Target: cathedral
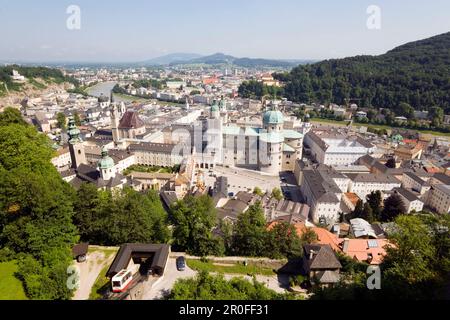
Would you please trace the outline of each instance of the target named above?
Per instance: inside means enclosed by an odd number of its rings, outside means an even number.
[[[198,162],[200,166],[207,169],[219,164],[226,166],[233,166],[246,168],[263,172],[272,175],[277,175],[282,171],[294,171],[295,161],[302,158],[303,135],[295,130],[284,129],[284,118],[282,113],[278,110],[278,106],[275,101],[271,103],[270,109],[263,114],[263,126],[259,128],[244,126],[238,126],[234,124],[228,124],[227,114],[223,100],[219,104],[215,101],[210,110],[210,116],[207,122],[207,145]]]

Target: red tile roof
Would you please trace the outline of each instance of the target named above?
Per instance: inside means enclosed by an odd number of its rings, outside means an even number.
[[[125,112],[125,113],[120,121],[119,126],[120,129],[124,129],[139,128],[145,126],[144,122],[141,120],[137,112],[131,111],[130,111]]]

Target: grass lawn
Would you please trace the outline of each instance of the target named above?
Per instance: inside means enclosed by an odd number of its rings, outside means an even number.
[[[107,247],[93,246],[89,246],[88,253],[99,252],[105,253],[104,254],[104,260],[107,260],[112,254],[116,254],[118,252],[119,248],[120,247],[114,248],[116,247]]]
[[[203,262],[199,260],[193,259],[187,259],[186,262],[189,267],[194,270],[199,271],[204,271],[221,273],[226,274],[238,274],[242,275],[255,274],[269,276],[276,275],[271,268],[258,266],[251,263],[250,261],[246,267],[241,263],[236,263],[232,265],[218,265],[211,261]]]
[[[316,123],[329,124],[333,124],[341,126],[346,126],[348,125],[348,121],[341,121],[330,119],[324,119],[314,118],[309,121],[312,123]]]
[[[125,94],[115,93],[114,92],[114,97],[120,97],[118,98],[128,101],[126,102],[131,102],[146,103],[150,101],[151,101],[151,99],[147,99],[135,96]]]
[[[96,300],[101,299],[109,287],[110,283],[109,279],[105,276],[108,270],[111,263],[107,263],[102,269],[99,274],[92,288],[89,296],[89,300]],[[88,251],[90,255],[97,253],[103,253],[103,258],[97,260],[96,265],[102,264],[109,260],[113,255],[117,254],[119,249],[120,248],[116,247],[89,246]]]
[[[27,300],[22,283],[21,281],[14,276],[14,274],[18,269],[17,265],[15,261],[6,262],[0,263],[0,300]]]
[[[136,171],[134,172],[153,173],[174,173],[179,172],[180,168],[179,166],[169,167],[150,166],[138,165],[133,165],[123,171],[123,174],[127,176],[128,175],[132,173],[130,172]]]

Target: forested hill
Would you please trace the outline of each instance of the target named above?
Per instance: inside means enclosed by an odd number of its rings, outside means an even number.
[[[416,109],[431,109],[434,105],[442,108],[450,114],[450,32],[422,40],[409,43],[398,47],[382,55],[376,56],[358,56],[349,58],[328,60],[313,64],[295,67],[290,73],[282,74],[275,74],[276,78],[286,83],[284,94],[286,98],[298,102],[319,102],[323,103],[330,102],[345,104],[348,99],[355,99],[355,102],[364,107],[373,106],[379,108],[394,108],[402,102],[408,103]]]

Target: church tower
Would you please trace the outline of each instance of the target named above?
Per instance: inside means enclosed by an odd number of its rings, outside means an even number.
[[[83,142],[80,137],[80,130],[76,126],[75,121],[72,116],[69,120],[68,134],[69,136],[69,149],[71,157],[72,167],[75,169],[82,164],[87,164],[85,152]]]
[[[185,104],[184,108],[185,110],[189,110],[190,109],[189,100],[188,96],[186,96],[185,100]]]
[[[114,161],[108,154],[108,150],[104,147],[103,147],[101,152],[102,158],[99,162],[98,165],[101,175],[102,179],[106,181],[108,181],[113,178],[115,177],[116,173],[114,169]]]
[[[261,134],[260,139],[259,157],[260,161],[259,168],[260,166],[260,171],[273,175],[277,175],[282,169],[282,159],[284,139],[282,133],[284,125],[284,121],[283,114],[278,110],[276,101],[273,101],[270,110],[265,112],[263,116],[263,124],[264,134]]]
[[[119,130],[119,125],[120,117],[118,109],[114,104],[111,104],[110,116],[111,118],[111,125],[113,140],[116,144],[118,143],[120,139]]]
[[[216,165],[218,163],[222,163],[223,143],[223,127],[222,120],[220,114],[220,109],[215,99],[213,105],[211,108],[211,115],[207,122],[208,124],[207,136],[208,146],[206,151],[213,161],[212,165]]]
[[[218,105],[216,100],[214,100],[212,107],[211,105],[211,109],[210,116],[211,114],[211,119],[220,119],[220,109]]]

